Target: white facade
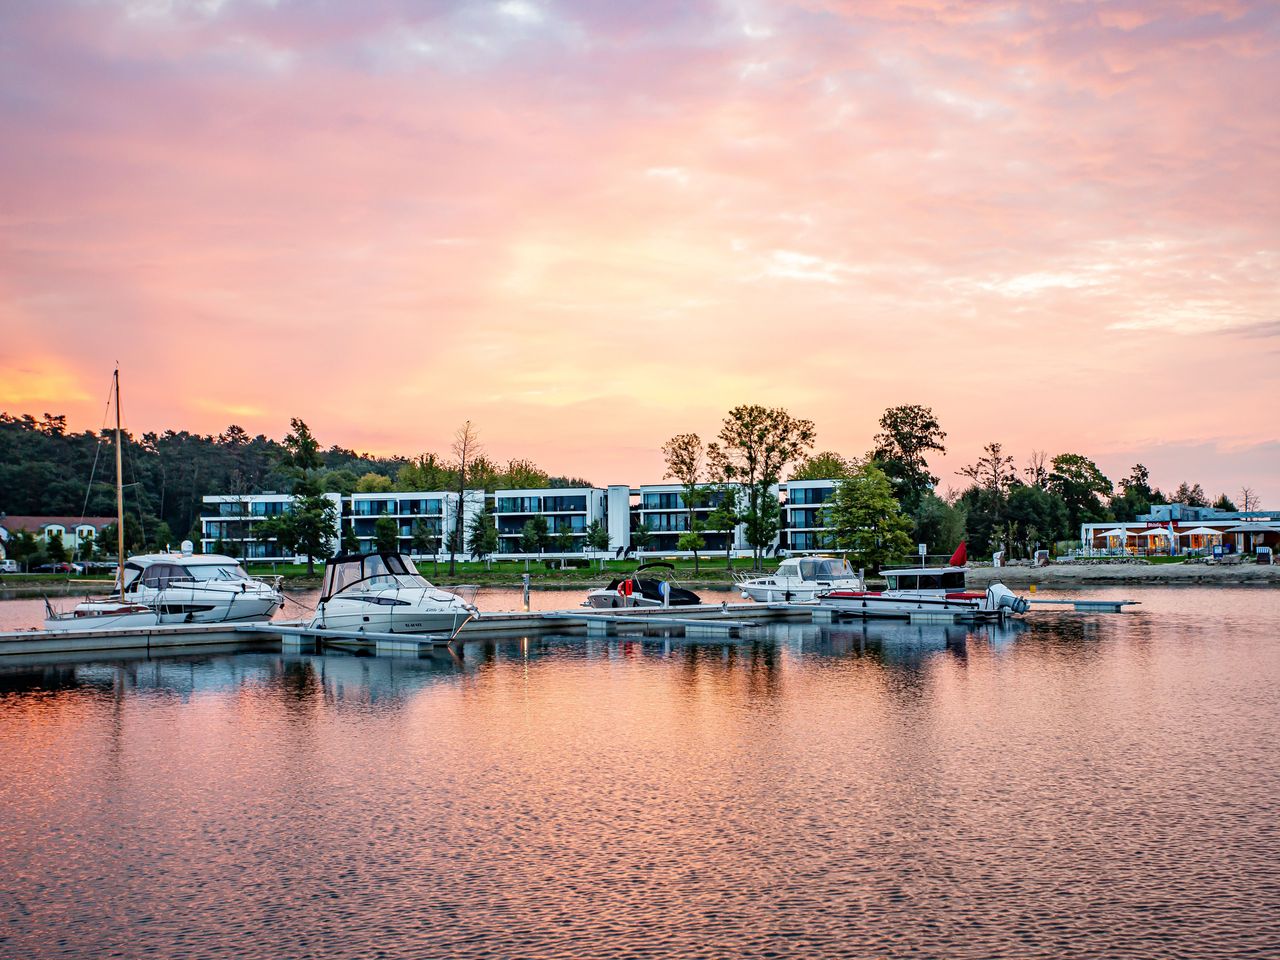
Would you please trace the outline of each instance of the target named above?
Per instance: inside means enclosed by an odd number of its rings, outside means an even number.
[[[638,520],[649,532],[650,542],[645,551],[669,553],[678,551],[679,538],[689,530],[689,512],[684,503],[683,484],[653,484],[640,486]],[[738,524],[731,530],[710,527],[709,521],[718,505],[720,493],[714,485],[706,484],[701,487],[706,492],[705,502],[694,509],[694,518],[701,522],[703,538],[707,544],[703,551],[710,553],[721,552],[727,549],[740,550],[747,549],[744,524]],[[738,490],[741,504],[746,494],[738,484],[732,488]]]
[[[286,513],[294,501],[293,495],[270,493],[250,495],[207,495],[203,497],[200,549],[202,553],[226,553],[248,560],[306,560],[291,553],[285,553],[275,539],[260,533],[261,523]],[[340,521],[342,510],[342,497],[336,493],[323,494],[334,503],[336,514]],[[333,533],[335,538],[340,536],[339,522],[335,522]]]
[[[830,549],[829,537],[830,527],[826,517],[825,505],[834,494],[839,481],[828,479],[818,480],[791,480],[781,485],[782,528],[780,533],[781,547],[790,553],[824,552]]]
[[[538,516],[546,519],[549,536],[554,540],[562,531],[571,534],[575,544],[571,552],[582,550],[587,528],[596,521],[606,522],[606,491],[598,488],[542,488],[544,489],[499,490],[494,493],[494,515],[499,537],[499,554],[520,554],[520,538],[526,523]],[[553,548],[546,552],[560,552]]]
[[[358,492],[345,497],[342,521],[343,528],[353,530],[363,552],[370,552],[375,545],[377,521],[385,516],[396,524],[399,552],[415,556],[445,555],[449,552],[449,538],[453,535],[458,518],[459,493],[437,491],[433,492]],[[483,510],[485,494],[483,490],[466,490],[462,499],[462,553],[466,553],[469,543],[470,522],[473,515]],[[420,531],[429,539],[430,545],[413,542]]]

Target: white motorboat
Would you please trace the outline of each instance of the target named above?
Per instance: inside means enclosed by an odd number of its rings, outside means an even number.
[[[476,608],[454,594],[437,588],[420,575],[410,558],[397,553],[339,555],[327,562],[320,599],[310,625],[311,629],[410,634],[447,633],[451,636],[478,612]]]
[[[674,571],[673,564],[660,561],[639,565],[631,575],[612,580],[608,586],[589,591],[582,606],[593,608],[627,608],[631,607],[654,608],[698,605],[703,602],[697,593],[678,586],[665,576],[640,576],[641,572]]]
[[[183,543],[183,552],[134,556],[125,561],[122,599],[154,608],[162,623],[213,623],[269,620],[284,603],[277,582],[250,577],[234,557],[214,554],[192,554],[189,541]]]
[[[833,589],[817,595],[818,604],[844,614],[873,618],[908,618],[920,614],[937,613],[975,620],[1002,619],[1010,615],[1026,613],[1030,601],[1014,594],[1000,582],[990,584],[984,592],[967,591],[964,544],[962,544],[948,566],[909,568],[881,571],[888,585],[884,591],[868,591],[860,589]]]
[[[844,559],[826,556],[791,557],[783,561],[773,575],[744,580],[739,584],[744,598],[760,602],[805,602],[814,600],[817,594],[835,589],[860,590],[864,587],[858,575]]]
[[[148,606],[114,597],[89,599],[76,604],[73,610],[66,612],[56,612],[46,598],[46,610],[45,629],[51,631],[64,631],[110,629],[131,629],[151,627],[159,624],[160,619],[155,610]]]

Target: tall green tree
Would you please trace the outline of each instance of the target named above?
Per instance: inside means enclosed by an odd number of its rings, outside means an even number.
[[[693,551],[696,573],[699,568],[699,549],[705,545],[705,540],[700,536],[696,511],[704,504],[709,493],[702,485],[706,453],[703,442],[697,434],[679,434],[666,442],[662,448],[667,467],[665,478],[676,479],[682,486],[681,499],[686,512],[686,535],[679,537],[678,549]]]
[[[282,442],[285,452],[285,462],[296,470],[303,473],[319,469],[323,464],[320,454],[320,446],[306,423],[298,418],[290,418],[291,431]]]
[[[1070,528],[1077,531],[1082,523],[1107,519],[1107,510],[1101,498],[1110,496],[1114,486],[1093,461],[1079,454],[1067,453],[1053,457],[1048,487],[1066,503]]]
[[[840,482],[824,510],[834,546],[846,552],[852,565],[878,570],[884,564],[904,558],[911,553],[911,521],[903,515],[889,479],[879,467],[872,463],[863,466],[849,478]]]
[[[1030,557],[1041,543],[1052,543],[1067,536],[1069,529],[1067,505],[1055,492],[1035,486],[1018,484],[1009,492],[1005,511],[1008,537],[1011,546],[1024,557]]]
[[[163,521],[159,522],[154,529],[152,540],[154,547],[157,551],[162,551],[170,549],[178,545],[174,543],[174,535],[169,525]]]
[[[369,493],[388,492],[393,491],[393,482],[390,477],[373,472],[367,472],[356,481],[355,492]]]
[[[1200,483],[1190,484],[1184,481],[1179,486],[1173,494],[1173,502],[1196,507],[1205,507],[1209,505],[1207,497]]]
[[[308,576],[314,576],[314,561],[315,557],[327,557],[332,554],[335,542],[334,530],[337,520],[337,508],[333,501],[323,494],[310,492],[295,497],[290,509],[276,517],[269,518],[258,525],[262,536],[275,538],[284,551],[306,555]]]
[[[929,554],[951,554],[964,537],[964,512],[943,500],[931,490],[924,493],[912,517],[914,524],[914,542],[925,543]]]
[[[753,547],[753,567],[760,570],[763,551],[777,534],[779,523],[778,499],[770,493],[786,468],[804,456],[814,443],[815,429],[812,421],[793,417],[784,408],[768,408],[758,405],[741,405],[730,410],[719,432],[720,443],[708,446],[707,455],[718,473],[726,479],[742,483],[746,491],[745,523],[748,543]]]
[[[984,447],[982,454],[974,463],[964,467],[958,472],[986,490],[1002,492],[1007,491],[1017,480],[1013,457],[1005,454],[1001,442],[991,442]]]
[[[567,522],[562,521],[558,526],[554,538],[554,547],[556,551],[564,553],[573,552],[577,546],[577,540],[573,531],[572,525]]]
[[[41,545],[35,536],[26,530],[17,530],[12,533],[5,545],[6,558],[14,560],[20,564],[25,572],[29,569],[31,560],[41,552]]]
[[[942,454],[946,451],[944,443],[946,436],[931,408],[912,404],[887,408],[879,421],[880,432],[875,435],[872,455],[893,485],[896,497],[908,512],[914,511],[926,491],[936,486],[939,478],[929,471],[927,459],[931,452]]]
[[[67,561],[67,551],[63,539],[62,534],[55,532],[47,537],[46,541],[45,550],[51,561],[55,563],[63,563]]]
[[[374,539],[377,552],[382,553],[396,553],[399,549],[399,533],[397,521],[388,516],[378,517],[374,525]]]
[[[343,553],[350,554],[357,554],[361,552],[361,542],[352,523],[344,523],[341,528],[340,541],[340,548]]]
[[[641,520],[631,532],[631,537],[632,545],[638,550],[642,551],[648,548],[652,540],[652,533],[645,523]]]

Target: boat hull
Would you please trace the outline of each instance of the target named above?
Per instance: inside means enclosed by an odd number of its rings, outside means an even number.
[[[441,633],[452,634],[470,618],[471,612],[465,608],[429,610],[391,607],[351,600],[336,598],[317,607],[316,615],[311,624],[313,629],[378,633],[430,634]]]
[[[952,596],[918,595],[847,591],[828,593],[817,598],[820,605],[845,615],[868,618],[903,619],[933,614],[973,620],[1000,619],[1003,610],[987,603],[984,595]]]

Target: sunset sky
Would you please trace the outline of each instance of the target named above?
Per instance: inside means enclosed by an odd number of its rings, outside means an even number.
[[[1229,0],[1097,2],[498,2],[219,0],[8,0],[0,6],[0,410],[67,413],[76,429],[98,427],[114,360],[121,362],[126,418],[134,431],[175,428],[217,433],[230,423],[280,438],[299,415],[324,442],[380,453],[443,450],[462,420],[475,422],[493,459],[519,457],[602,484],[660,480],[662,441],[678,431],[713,435],[727,408],[746,401],[782,406],[817,423],[819,447],[862,453],[885,406],[932,405],[949,434],[942,487],[992,439],[1023,461],[1031,449],[1091,454],[1115,480],[1141,460],[1162,487],[1199,480],[1211,495],[1252,485],[1266,506],[1280,507],[1280,4]]]

